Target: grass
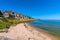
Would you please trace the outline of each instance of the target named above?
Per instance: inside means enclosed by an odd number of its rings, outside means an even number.
[[[14,26],[20,23],[30,22],[32,20],[27,19],[23,19],[19,18],[20,19],[10,18],[0,18],[0,30],[6,29],[6,26]]]
[[[0,21],[0,29],[2,29],[6,28],[6,24],[5,23]]]

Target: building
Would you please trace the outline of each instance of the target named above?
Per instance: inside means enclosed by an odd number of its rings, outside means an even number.
[[[15,17],[14,12],[10,11],[4,11],[3,13],[2,11],[3,17],[7,18],[8,17]]]
[[[19,16],[19,13],[15,13],[15,18],[19,18],[20,14]]]
[[[16,12],[9,11],[5,11],[1,13],[0,14],[0,19],[2,17],[9,18],[7,17],[16,18],[27,19],[31,19],[31,17],[23,15],[24,14],[20,14]]]
[[[9,16],[8,12],[2,12],[4,18],[5,17],[6,19],[6,17],[10,17]]]

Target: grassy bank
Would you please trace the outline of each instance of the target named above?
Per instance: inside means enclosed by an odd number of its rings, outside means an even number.
[[[21,19],[9,18],[0,18],[0,31],[2,29],[6,29],[6,26],[14,26],[20,23],[30,22],[32,19]]]

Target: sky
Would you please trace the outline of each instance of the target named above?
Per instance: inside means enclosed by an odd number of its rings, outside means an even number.
[[[0,10],[4,11],[5,10],[11,10],[15,12],[18,12],[22,14],[30,16],[37,19],[43,19],[56,20],[60,20],[60,0],[0,0]]]

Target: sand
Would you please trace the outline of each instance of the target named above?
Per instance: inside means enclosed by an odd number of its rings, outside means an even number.
[[[24,23],[26,24],[22,23],[20,24],[19,24],[15,26],[11,26],[9,30],[8,29],[8,33],[0,33],[0,40],[7,40],[5,39],[10,40],[56,40],[54,39],[50,36],[49,37],[46,33],[46,35],[43,33],[32,27],[26,23]]]

